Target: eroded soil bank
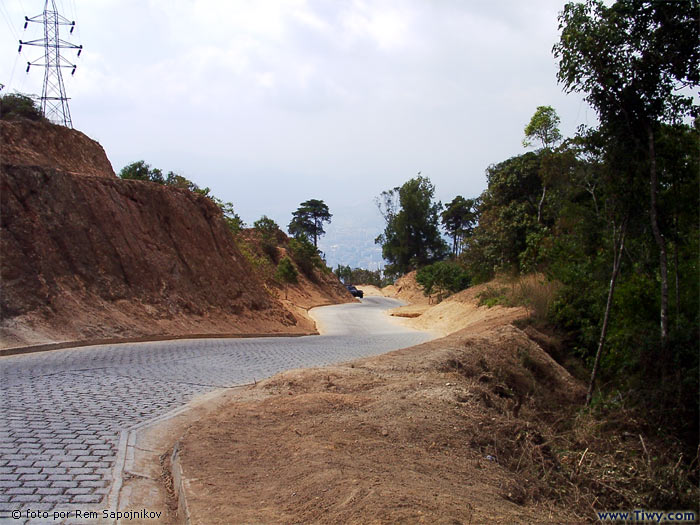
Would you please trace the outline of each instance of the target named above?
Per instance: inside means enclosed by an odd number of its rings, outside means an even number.
[[[457,523],[576,522],[576,514],[556,503],[555,488],[536,474],[538,468],[558,469],[558,460],[546,441],[547,418],[583,396],[583,387],[522,331],[508,324],[489,321],[429,343],[340,366],[283,373],[244,391],[225,395],[211,413],[191,426],[179,442],[192,523],[340,523],[379,523],[386,522]]]

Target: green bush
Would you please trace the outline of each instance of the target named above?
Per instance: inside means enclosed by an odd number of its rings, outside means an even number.
[[[422,268],[417,271],[416,280],[423,289],[424,293],[429,296],[437,292],[439,302],[443,298],[466,288],[470,285],[470,278],[467,272],[458,263],[450,261],[440,261]]]
[[[313,277],[313,272],[314,268],[322,268],[325,264],[319,255],[316,247],[305,237],[289,239],[289,248],[292,258],[302,272],[308,277]]]
[[[24,118],[35,121],[46,120],[41,110],[30,97],[19,93],[3,95],[0,99],[0,119],[5,120],[11,120],[20,118]]]
[[[275,274],[275,278],[280,282],[285,284],[298,282],[298,273],[291,260],[287,257],[283,257],[280,261],[277,267]]]
[[[278,252],[277,247],[279,243],[279,235],[281,231],[279,227],[275,221],[264,215],[261,218],[253,223],[253,228],[259,233],[261,240],[261,247],[264,253],[268,255],[272,261],[277,261]]]

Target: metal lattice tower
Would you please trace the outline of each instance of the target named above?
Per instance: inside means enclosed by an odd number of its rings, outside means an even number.
[[[41,109],[45,117],[52,122],[72,128],[72,121],[64,84],[63,80],[62,69],[71,68],[71,74],[75,73],[77,66],[61,56],[61,49],[78,49],[77,57],[81,54],[83,46],[60,39],[59,26],[69,26],[71,35],[75,27],[75,21],[70,21],[58,13],[54,0],[45,0],[44,12],[31,18],[25,16],[25,30],[30,22],[43,24],[44,38],[28,41],[19,40],[19,52],[21,53],[23,45],[37,46],[44,47],[44,56],[27,63],[27,73],[34,66],[45,67],[45,72],[41,99]]]

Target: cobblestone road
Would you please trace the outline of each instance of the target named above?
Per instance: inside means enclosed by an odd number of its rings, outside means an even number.
[[[195,396],[220,388],[249,383],[288,369],[327,365],[414,345],[429,339],[429,334],[409,330],[387,320],[382,311],[399,303],[384,298],[367,298],[361,303],[320,308],[314,311],[325,335],[296,338],[209,339],[111,345],[59,350],[0,358],[0,521],[21,522],[11,519],[11,511],[52,511],[59,508],[69,509],[79,505],[103,509],[113,480],[120,433],[182,406]]]

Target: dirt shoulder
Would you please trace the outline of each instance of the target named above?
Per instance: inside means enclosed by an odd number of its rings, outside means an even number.
[[[339,366],[283,373],[241,392],[229,393],[216,409],[189,427],[179,443],[191,523],[302,522],[327,523],[345,522],[494,523],[568,522],[581,519],[556,503],[556,489],[538,475],[538,468],[557,468],[558,461],[545,439],[549,416],[581,397],[584,389],[523,331],[506,323],[481,323],[430,343]]]

